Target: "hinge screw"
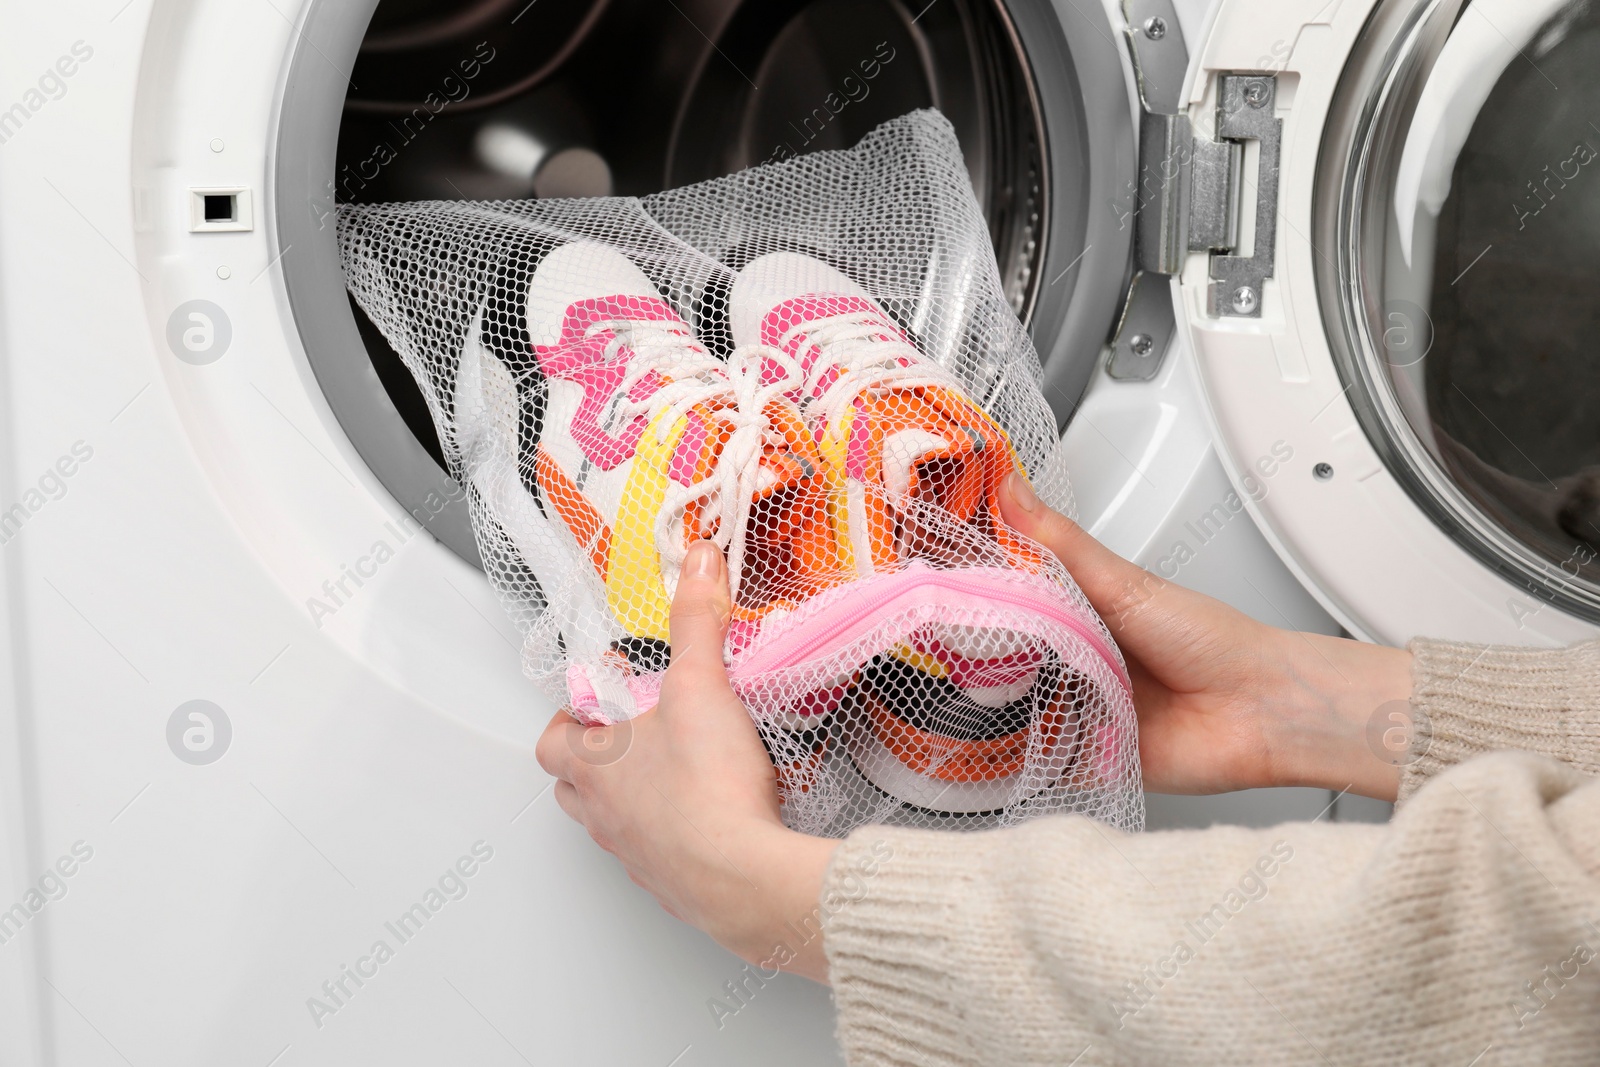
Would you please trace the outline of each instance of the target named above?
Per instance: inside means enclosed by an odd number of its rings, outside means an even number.
[[[1154,338],[1147,334],[1142,333],[1133,335],[1129,342],[1130,349],[1134,355],[1142,358],[1147,357],[1153,352],[1155,345]]]
[[[1147,19],[1143,26],[1143,31],[1146,37],[1152,40],[1160,40],[1165,37],[1168,28],[1165,20],[1158,16]]]
[[[1232,307],[1235,312],[1242,315],[1247,315],[1254,312],[1258,304],[1258,297],[1252,286],[1242,286],[1235,291],[1232,300]]]
[[[1247,105],[1254,109],[1261,109],[1267,101],[1267,90],[1264,84],[1258,81],[1254,81],[1247,84],[1243,91],[1243,96]]]

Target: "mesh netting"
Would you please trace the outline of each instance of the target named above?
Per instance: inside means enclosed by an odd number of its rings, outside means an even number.
[[[726,652],[730,675],[776,766],[786,823],[810,834],[839,835],[865,822],[957,827],[1004,825],[1042,812],[1079,811],[1128,829],[1142,823],[1134,718],[1122,659],[1104,626],[1055,559],[1000,521],[996,492],[1007,473],[1020,465],[1047,504],[1071,512],[1071,495],[1031,341],[1004,299],[991,245],[950,125],[927,110],[884,124],[850,151],[819,153],[644,198],[342,206],[338,222],[344,266],[354,297],[410,369],[428,402],[451,474],[467,489],[485,570],[524,637],[524,671],[586,723],[616,723],[653,707],[669,657],[668,608],[689,543],[709,537],[727,552],[734,606]]]

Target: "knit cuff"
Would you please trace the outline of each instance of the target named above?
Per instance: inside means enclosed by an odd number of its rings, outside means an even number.
[[[966,1043],[961,1001],[950,978],[951,949],[946,935],[953,930],[952,903],[982,865],[974,855],[974,835],[933,833],[870,827],[855,832],[837,848],[824,882],[822,897],[827,924],[824,944],[840,1022],[839,1039],[851,1064],[957,1065],[974,1062],[962,1051]]]
[[[1414,656],[1412,706],[1417,720],[1408,763],[1403,769],[1399,793],[1401,803],[1440,771],[1488,751],[1517,750],[1548,756],[1574,766],[1589,776],[1600,775],[1600,641],[1558,650],[1467,645],[1420,639],[1409,644]]]

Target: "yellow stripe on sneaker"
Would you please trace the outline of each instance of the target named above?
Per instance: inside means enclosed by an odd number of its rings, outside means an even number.
[[[663,508],[672,456],[688,426],[687,416],[679,416],[664,441],[657,438],[657,424],[673,416],[670,408],[663,409],[641,435],[628,479],[624,487],[611,540],[606,583],[608,603],[621,627],[630,635],[669,641],[670,597],[665,586],[654,536],[655,520]]]
[[[846,455],[850,432],[856,412],[853,406],[846,409],[837,421],[827,428],[818,444],[823,464],[823,473],[828,482],[828,506],[842,573],[855,573],[857,569],[856,556],[850,537],[851,521],[846,471]]]

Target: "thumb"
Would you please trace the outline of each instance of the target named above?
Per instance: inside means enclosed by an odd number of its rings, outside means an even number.
[[[1056,555],[1112,631],[1121,640],[1127,622],[1138,614],[1138,609],[1170,583],[1109,550],[1075,522],[1042,504],[1022,473],[1014,470],[1006,479],[1000,497],[1002,519],[1015,530],[1035,540]]]
[[[711,676],[726,683],[723,647],[731,606],[725,561],[721,552],[713,542],[702,540],[690,546],[680,574],[670,613],[671,664],[668,676],[681,679],[685,675],[701,678]]]

